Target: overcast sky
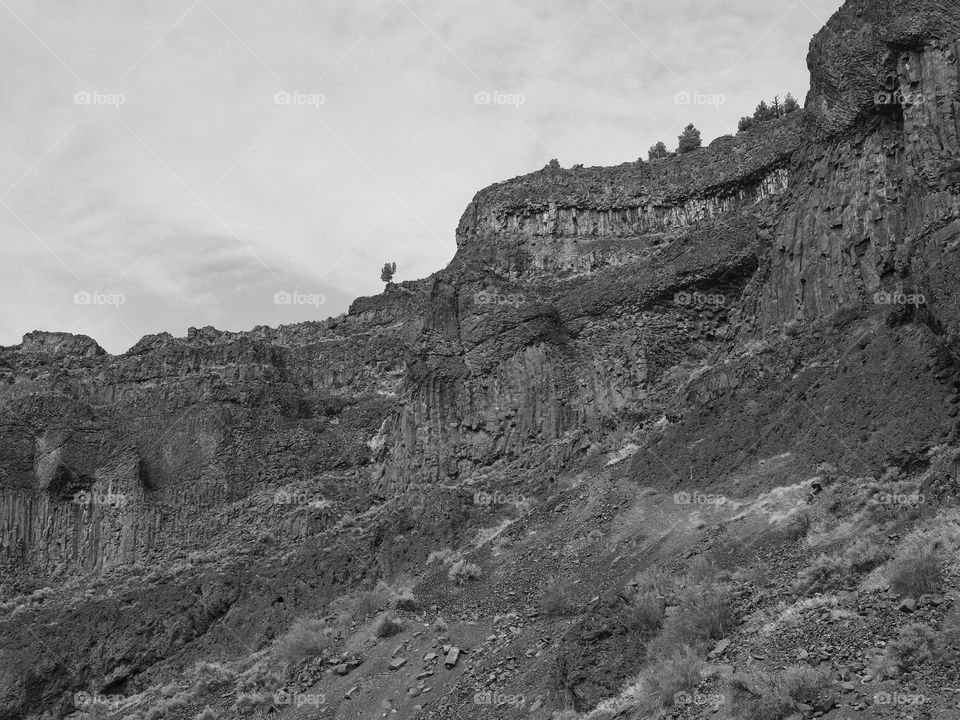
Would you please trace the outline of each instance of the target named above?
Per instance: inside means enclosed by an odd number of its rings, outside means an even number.
[[[478,188],[540,168],[555,156],[562,164],[608,165],[634,160],[659,138],[672,148],[685,123],[693,121],[708,141],[727,132],[762,99],[791,90],[801,101],[809,86],[805,58],[809,39],[841,4],[839,0],[630,0],[280,0],[268,3],[251,0],[0,0],[0,127],[0,231],[2,242],[0,345],[16,344],[30,329],[60,330],[91,335],[110,352],[124,352],[144,334],[165,330],[181,337],[191,325],[235,330],[340,315],[354,297],[382,291],[379,270],[385,260],[398,262],[397,280],[421,278],[445,266],[455,251],[454,229],[464,208]]]

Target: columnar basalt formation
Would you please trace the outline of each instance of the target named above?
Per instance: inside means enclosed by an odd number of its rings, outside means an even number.
[[[181,587],[142,586],[133,594],[142,609],[107,596],[90,605],[93,618],[111,617],[107,639],[81,634],[56,646],[63,654],[97,644],[99,655],[68,679],[50,665],[26,677],[0,674],[0,720],[56,707],[67,690],[126,682],[197,641],[235,606],[233,633],[265,643],[279,630],[261,623],[281,606],[315,603],[385,569],[417,572],[432,550],[471,543],[478,528],[467,523],[473,489],[500,486],[546,504],[560,479],[593,461],[639,486],[719,488],[736,495],[747,469],[766,457],[782,458],[781,483],[799,483],[827,460],[854,474],[881,473],[886,464],[924,464],[931,448],[956,436],[960,383],[960,143],[960,5],[932,0],[850,0],[810,44],[811,87],[805,109],[681,156],[604,168],[547,168],[482,189],[468,204],[456,230],[457,254],[447,268],[424,280],[393,285],[377,297],[359,298],[342,318],[237,333],[192,327],[185,338],[150,334],[123,355],[110,356],[89,337],[37,331],[0,353],[0,589],[12,592],[108,572],[175,565],[216,546],[242,568],[201,582],[189,574]],[[45,654],[23,628],[0,615],[14,640],[1,653]],[[254,548],[274,542],[281,548],[257,566]],[[150,620],[143,644],[130,638],[145,614]]]

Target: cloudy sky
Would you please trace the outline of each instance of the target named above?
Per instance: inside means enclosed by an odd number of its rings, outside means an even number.
[[[380,292],[379,270],[386,259],[398,262],[397,280],[420,278],[445,266],[455,252],[454,229],[467,202],[484,185],[540,168],[554,157],[564,166],[617,164],[640,157],[659,138],[673,148],[682,127],[692,120],[709,140],[726,133],[763,98],[791,91],[801,100],[809,87],[805,59],[809,39],[840,5],[840,0],[730,0],[713,4],[695,0],[283,0],[269,3],[241,0],[0,0],[0,127],[0,260],[5,270],[0,289],[0,345],[15,344],[30,329],[61,330],[91,335],[111,352],[123,352],[145,334],[164,330],[182,336],[191,325],[237,330],[338,315],[354,297]]]

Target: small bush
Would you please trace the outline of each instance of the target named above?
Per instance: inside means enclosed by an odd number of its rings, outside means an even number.
[[[649,644],[648,653],[651,657],[670,657],[684,647],[699,649],[705,647],[711,639],[721,639],[727,635],[732,625],[733,617],[730,592],[725,586],[717,585],[689,588],[681,597],[676,611],[665,619],[660,634]]]
[[[160,720],[170,714],[185,709],[188,705],[191,698],[189,694],[185,692],[178,692],[171,698],[163,699],[153,706],[149,708],[144,716],[145,720]]]
[[[821,554],[808,566],[801,571],[795,587],[798,592],[803,595],[810,595],[820,592],[828,592],[837,589],[849,580],[844,563],[838,555],[831,555]]]
[[[700,672],[703,663],[691,648],[686,646],[667,658],[658,658],[656,662],[643,671],[639,679],[641,695],[649,701],[649,710],[655,711],[661,708],[673,706],[675,696],[682,692],[692,692],[701,681]]]
[[[748,676],[734,676],[729,683],[731,703],[731,716],[741,720],[782,720],[792,713],[792,703],[775,676],[768,673],[758,672]]]
[[[258,663],[242,674],[237,683],[236,687],[239,692],[249,694],[271,694],[281,687],[284,681],[282,677],[276,673],[268,671],[268,665],[262,663]]]
[[[465,584],[468,581],[475,581],[482,578],[482,571],[479,566],[461,559],[453,564],[448,573],[448,578],[452,581],[459,585]]]
[[[296,661],[319,656],[332,645],[335,639],[335,632],[325,621],[303,618],[297,620],[294,624],[276,643],[276,653],[278,657],[290,661]]]
[[[778,675],[760,672],[747,676],[735,676],[730,683],[732,706],[732,715],[740,720],[782,720],[793,713],[799,702],[817,708],[830,706],[835,696],[834,686],[828,674],[806,666],[793,666]]]
[[[828,674],[804,665],[787,668],[783,675],[783,684],[786,693],[794,702],[806,704],[815,707],[823,706],[833,694],[833,684]]]
[[[218,716],[216,712],[211,708],[207,706],[199,713],[194,717],[194,720],[218,720]]]
[[[389,615],[385,615],[377,624],[375,628],[375,635],[379,638],[386,638],[391,637],[401,632],[403,628],[402,623]]]
[[[437,562],[443,565],[450,564],[459,558],[458,553],[448,547],[441,550],[431,552],[426,561],[427,566],[436,562]]]
[[[883,541],[878,536],[869,536],[858,540],[843,553],[843,558],[852,572],[860,574],[868,572],[881,565],[889,559],[890,553]]]
[[[905,626],[901,629],[897,639],[893,640],[887,647],[887,653],[889,657],[901,671],[909,671],[920,665],[933,659],[936,653],[938,636],[932,629],[925,625],[918,623],[914,623]]]
[[[194,671],[198,679],[191,690],[196,694],[200,694],[208,692],[213,687],[234,681],[237,676],[237,672],[220,663],[201,661],[196,666]]]
[[[266,713],[273,705],[273,696],[271,693],[260,692],[256,693],[243,693],[238,696],[234,708],[239,715],[251,715],[255,713]]]
[[[663,598],[669,603],[674,604],[679,592],[679,582],[676,577],[661,570],[648,569],[639,573],[628,586],[638,594],[650,593]]]
[[[786,531],[792,539],[798,539],[806,537],[811,529],[813,522],[812,514],[806,510],[801,510],[792,517]]]
[[[549,617],[562,617],[572,614],[574,610],[574,606],[568,586],[559,584],[553,584],[546,589],[540,603],[541,609],[544,614]]]
[[[660,598],[650,593],[644,593],[634,596],[621,612],[621,618],[628,634],[642,640],[646,640],[656,634],[663,625],[664,613],[664,603]]]
[[[821,554],[810,565],[800,572],[795,588],[800,595],[811,595],[818,592],[825,593],[845,588],[857,580],[857,576],[869,571],[883,564],[889,557],[889,552],[879,537],[873,535],[859,539],[842,552],[832,555]]]
[[[420,604],[411,589],[404,589],[398,593],[393,602],[394,609],[412,612],[417,612],[420,608]]]
[[[940,636],[939,649],[946,655],[954,655],[960,657],[960,606],[954,605],[952,609],[947,613],[943,619],[940,629]]]
[[[941,589],[945,567],[944,559],[937,544],[928,542],[923,544],[913,543],[906,544],[900,554],[889,566],[889,579],[894,590],[903,595],[915,595],[936,593]]]
[[[395,595],[392,589],[381,581],[371,590],[358,591],[338,598],[330,603],[329,609],[333,614],[341,616],[347,626],[353,622],[364,619],[377,613],[393,601]]]

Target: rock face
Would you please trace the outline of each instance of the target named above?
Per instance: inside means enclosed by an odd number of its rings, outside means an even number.
[[[330,529],[361,533],[355,518],[399,507],[396,525],[440,546],[454,538],[464,490],[480,482],[544,498],[558,477],[586,457],[632,444],[636,452],[621,467],[641,485],[678,486],[691,479],[738,491],[738,471],[761,458],[793,453],[797,477],[828,457],[856,473],[891,461],[921,462],[926,449],[955,430],[960,297],[955,286],[960,269],[960,7],[952,3],[850,0],[812,41],[809,57],[812,84],[805,110],[679,157],[607,168],[545,169],[483,189],[468,204],[456,231],[457,255],[447,268],[422,281],[393,285],[381,296],[358,299],[340,319],[234,333],[192,328],[185,338],[149,335],[121,356],[108,355],[90,337],[35,331],[0,356],[0,595],[118,568],[145,568],[215,544],[250,526],[266,537],[311,547],[294,572],[276,571],[269,600],[248,599],[255,608],[315,595],[313,577],[331,586],[425,559],[382,529],[338,557],[309,543]],[[154,605],[150,616],[157,632],[142,648],[115,643],[77,679],[50,680],[45,672],[0,682],[0,719],[55,706],[60,693],[113,672],[132,677],[204,634],[216,617],[197,604],[190,627],[163,636],[164,607]],[[624,679],[583,680],[584,668],[564,667],[557,681],[581,702],[594,701]],[[234,575],[190,590],[226,613],[245,581]],[[136,613],[117,613],[117,627],[134,627]],[[849,328],[849,344],[838,345],[831,331]],[[112,598],[102,604],[104,615],[117,612]],[[39,654],[33,640],[18,630],[20,640]],[[229,552],[244,554],[246,535]],[[151,604],[141,588],[136,603]]]
[[[339,320],[239,333],[193,328],[184,340],[164,335],[146,337],[123,356],[109,356],[86,337],[31,332],[20,346],[0,350],[0,561],[41,570],[96,569],[119,563],[146,562],[154,550],[172,541],[200,542],[219,531],[218,525],[203,521],[208,511],[260,488],[274,488],[363,465],[371,456],[370,441],[390,411],[405,368],[404,348],[417,331],[415,284],[369,304],[358,303],[353,314]]]

